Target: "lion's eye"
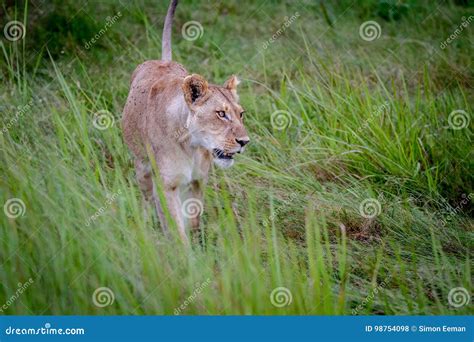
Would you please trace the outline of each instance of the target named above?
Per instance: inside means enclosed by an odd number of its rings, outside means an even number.
[[[240,118],[243,118],[245,111],[242,111],[240,114]]]
[[[225,111],[216,111],[217,115],[221,118],[226,118],[226,115]]]

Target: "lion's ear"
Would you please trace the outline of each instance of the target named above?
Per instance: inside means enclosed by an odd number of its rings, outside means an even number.
[[[238,76],[233,75],[224,83],[224,87],[225,87],[230,90],[235,90],[236,92],[237,87],[240,82],[240,80],[236,77]]]
[[[208,89],[208,83],[201,75],[193,74],[186,77],[183,81],[182,88],[186,102],[190,105],[195,104],[197,100],[203,97],[207,93]]]
[[[240,82],[240,80],[234,75],[233,75],[224,83],[224,87],[231,91],[235,98],[238,99],[237,91],[237,87]]]

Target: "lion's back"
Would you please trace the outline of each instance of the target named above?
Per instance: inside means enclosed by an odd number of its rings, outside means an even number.
[[[146,138],[146,128],[147,114],[155,111],[158,116],[161,110],[165,109],[167,100],[177,95],[181,90],[180,86],[182,79],[188,75],[183,66],[175,62],[170,61],[150,60],[139,65],[132,74],[129,94],[123,112],[122,121],[122,125],[125,141],[129,146],[135,155],[144,157],[143,144]],[[151,97],[155,101],[149,101]]]

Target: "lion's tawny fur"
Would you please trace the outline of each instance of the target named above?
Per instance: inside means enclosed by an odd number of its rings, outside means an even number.
[[[189,219],[193,230],[198,231],[203,199],[203,186],[207,181],[209,170],[213,161],[222,168],[232,166],[234,154],[242,152],[249,139],[243,124],[243,108],[239,105],[237,91],[238,79],[233,75],[221,86],[209,84],[201,75],[189,74],[182,65],[171,61],[171,26],[178,0],[171,0],[165,21],[162,46],[162,60],[151,60],[140,64],[132,74],[129,94],[123,112],[122,124],[125,141],[134,155],[137,180],[146,199],[153,201],[163,227],[167,232],[168,216],[175,222],[182,240],[185,244],[189,243],[185,228],[185,216]],[[159,179],[166,203],[161,200],[152,173],[151,161],[155,160]],[[190,215],[184,215],[187,209],[181,206],[185,200],[192,200],[197,211],[193,210]],[[170,215],[165,215],[168,208]]]
[[[213,159],[224,166],[232,165],[233,160],[221,160],[212,155],[213,148],[231,154],[243,151],[242,141],[248,142],[248,137],[241,116],[243,109],[238,103],[236,88],[238,81],[233,75],[223,86],[210,85],[199,75],[189,75],[182,65],[174,62],[153,60],[145,62],[137,67],[132,76],[129,95],[124,109],[122,122],[125,141],[134,155],[138,181],[146,199],[153,199],[159,216],[163,226],[167,226],[162,205],[157,196],[151,173],[150,162],[147,153],[148,146],[156,162],[164,189],[169,210],[178,227],[182,239],[187,243],[187,236],[185,232],[185,219],[182,214],[182,202],[187,198],[196,199],[202,203],[202,187],[206,182]],[[199,214],[190,219],[192,228],[199,228]],[[216,116],[221,112],[225,112],[226,118]]]

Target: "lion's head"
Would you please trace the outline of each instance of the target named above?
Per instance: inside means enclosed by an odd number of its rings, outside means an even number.
[[[236,76],[232,76],[225,82],[224,86],[210,85],[201,75],[193,74],[186,77],[183,82],[182,87],[185,99],[191,113],[188,118],[187,126],[191,137],[191,144],[201,146],[205,148],[211,152],[214,158],[214,162],[219,166],[225,168],[232,166],[234,161],[233,156],[244,151],[244,147],[249,141],[249,137],[243,123],[244,109],[238,104],[239,100],[236,89],[239,82]]]

